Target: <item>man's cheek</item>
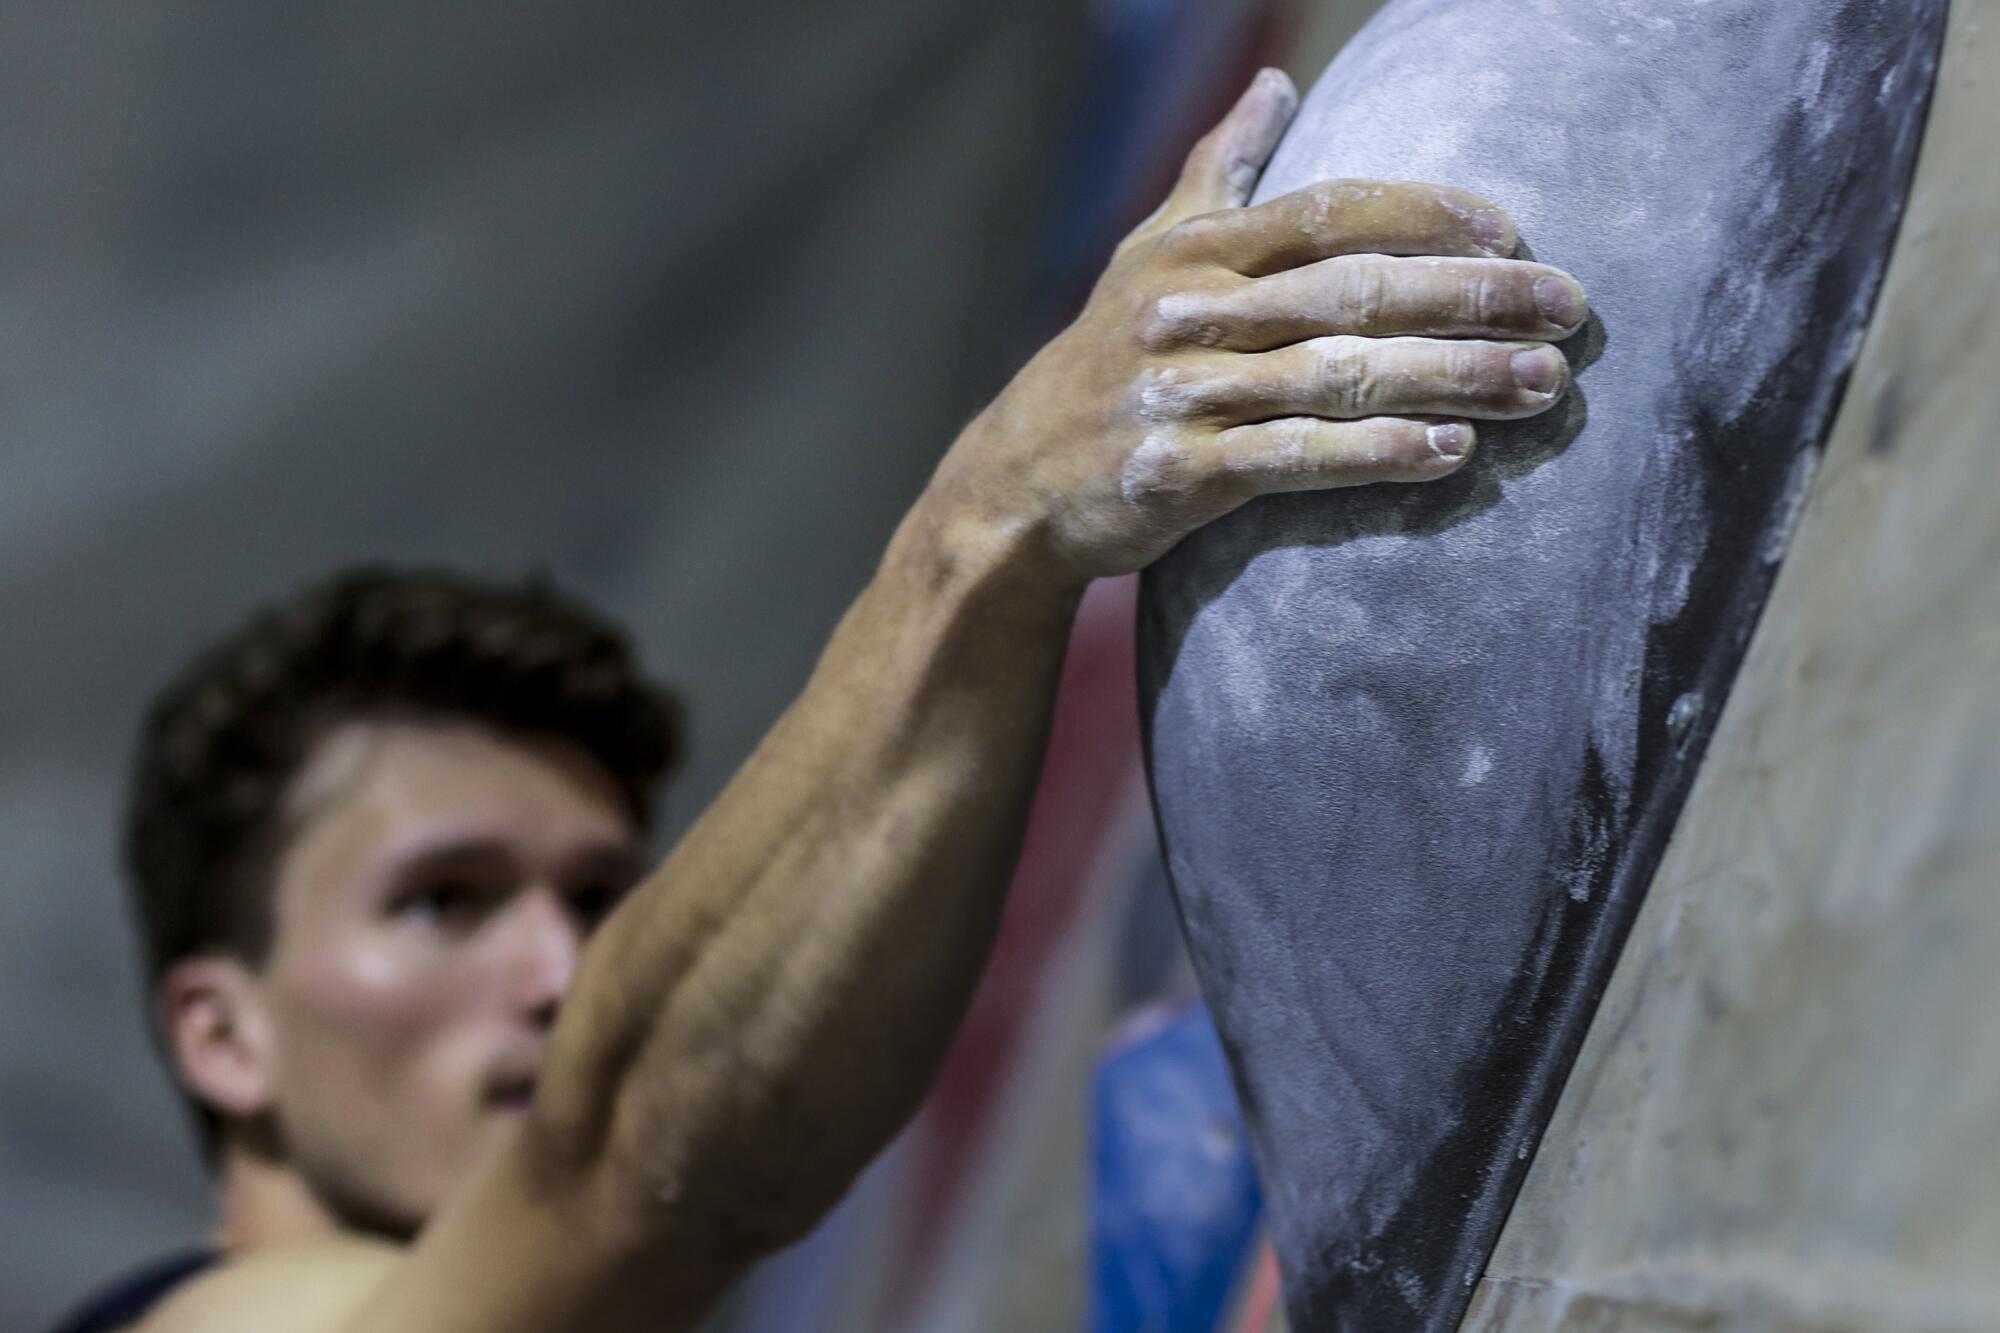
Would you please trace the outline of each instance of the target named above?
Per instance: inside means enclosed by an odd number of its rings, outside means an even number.
[[[427,959],[387,941],[361,939],[324,952],[306,972],[305,983],[331,1020],[374,1030],[391,1039],[416,1035],[435,1022],[451,989],[453,969],[448,960]]]
[[[358,948],[327,951],[314,959],[302,960],[281,995],[279,1022],[280,1059],[296,1079],[308,1080],[318,1093],[347,1105],[358,1097],[396,1097],[413,1072],[407,1067],[420,1053],[437,1021],[436,978],[427,978],[379,950]]]

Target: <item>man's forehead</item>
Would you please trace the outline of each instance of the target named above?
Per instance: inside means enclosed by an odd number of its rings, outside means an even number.
[[[540,824],[560,823],[564,831],[590,831],[600,843],[629,844],[637,839],[610,777],[577,747],[554,740],[511,737],[468,719],[360,718],[337,725],[318,741],[286,795],[284,815],[291,836],[337,824],[371,844],[371,852],[399,857],[428,854],[450,846],[517,841]]]

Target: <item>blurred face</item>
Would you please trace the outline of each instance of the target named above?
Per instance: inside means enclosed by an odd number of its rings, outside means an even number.
[[[559,742],[515,739],[473,724],[385,721],[347,724],[320,743],[289,795],[292,836],[276,870],[274,947],[257,983],[270,1032],[269,1109],[286,1158],[317,1196],[350,1223],[404,1235],[415,1229],[475,1161],[511,1130],[529,1104],[550,1029],[588,933],[641,873],[640,846],[609,776],[580,750]]]

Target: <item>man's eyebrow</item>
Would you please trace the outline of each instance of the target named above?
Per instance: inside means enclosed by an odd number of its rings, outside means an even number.
[[[410,846],[392,851],[382,864],[384,882],[395,883],[441,871],[496,871],[511,874],[521,870],[521,861],[510,841],[502,834],[469,831],[415,841]],[[595,876],[618,880],[625,887],[640,880],[650,866],[641,848],[623,841],[595,841],[562,857],[556,872],[563,881]]]
[[[387,870],[394,877],[431,870],[462,867],[513,866],[517,860],[507,842],[499,836],[483,834],[457,835],[417,843],[411,847],[394,850],[387,860]]]

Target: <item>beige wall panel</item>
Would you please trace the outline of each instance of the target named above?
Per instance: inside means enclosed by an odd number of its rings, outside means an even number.
[[[1463,1328],[1479,1332],[1762,1330],[1787,1333],[1992,1333],[2000,1328],[2000,413],[2000,78],[2000,0],[1959,0],[1909,212],[1850,391],[1771,600],[1667,856]]]

